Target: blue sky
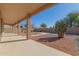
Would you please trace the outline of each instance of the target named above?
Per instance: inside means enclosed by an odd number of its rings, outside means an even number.
[[[43,23],[47,24],[48,27],[53,27],[56,22],[57,21],[63,19],[65,17],[67,17],[65,16],[71,12],[78,11],[79,11],[79,4],[77,3],[61,3],[56,5],[53,7],[52,5],[52,7],[41,12],[31,17],[31,21],[32,19],[31,24],[37,27],[41,26],[39,25]],[[22,25],[25,25],[26,23],[26,21],[24,21],[23,20]]]

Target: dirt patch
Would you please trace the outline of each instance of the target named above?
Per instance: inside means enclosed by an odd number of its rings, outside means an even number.
[[[36,37],[32,37],[32,39],[36,41],[51,47],[55,48],[64,52],[75,56],[76,54],[77,56],[77,52],[75,48],[75,44],[74,39],[73,39],[70,37],[65,36],[65,38],[59,39],[57,37],[53,37],[51,34],[47,34],[47,35],[38,36]]]

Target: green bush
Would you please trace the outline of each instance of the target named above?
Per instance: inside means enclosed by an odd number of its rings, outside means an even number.
[[[66,32],[68,26],[67,22],[63,21],[65,20],[59,20],[61,21],[57,21],[55,25],[55,30],[58,34],[59,39],[60,38],[63,38],[64,36],[65,31]]]
[[[63,20],[59,20],[61,21],[57,21],[55,25],[55,31],[58,32],[65,32],[66,31],[68,26],[66,22]]]

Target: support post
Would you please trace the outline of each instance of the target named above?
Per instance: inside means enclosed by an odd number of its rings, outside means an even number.
[[[17,34],[20,34],[21,32],[21,23],[18,23],[17,26]]]
[[[17,23],[17,34],[19,34],[19,25]]]
[[[4,20],[0,19],[0,41],[1,43],[1,39],[3,30],[3,21]]]
[[[21,22],[18,23],[19,30],[19,34],[21,34]]]
[[[1,40],[3,29],[3,23],[2,14],[0,10],[0,42]]]
[[[12,33],[14,33],[14,29],[12,24]]]
[[[30,39],[31,37],[31,17],[29,13],[27,16],[26,23],[27,21],[26,25],[27,24],[26,28],[27,27],[26,29],[27,39]]]

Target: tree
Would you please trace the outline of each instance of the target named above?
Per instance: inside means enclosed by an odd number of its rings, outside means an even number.
[[[58,21],[57,21],[55,25],[55,30],[58,34],[59,39],[60,38],[64,38],[64,33],[66,32],[68,25],[66,21],[62,20]]]
[[[44,23],[43,23],[39,26],[41,27],[40,30],[44,32],[46,31],[47,25]]]
[[[79,15],[76,20],[75,19],[75,23],[77,24],[77,27],[79,27]]]
[[[76,23],[76,20],[79,15],[79,13],[77,12],[71,12],[73,13],[69,13],[65,19],[71,28],[73,25],[73,23]]]
[[[40,27],[45,28],[48,26],[44,23],[43,22],[40,26]]]

